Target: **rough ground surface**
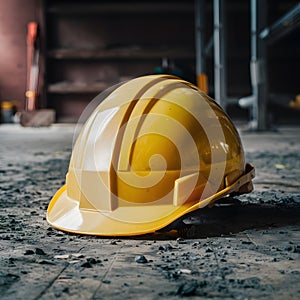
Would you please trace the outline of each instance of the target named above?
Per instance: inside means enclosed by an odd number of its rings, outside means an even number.
[[[103,238],[68,234],[52,229],[45,220],[46,208],[55,191],[63,184],[72,146],[73,126],[54,126],[48,129],[28,129],[1,125],[0,130],[0,278],[0,299],[178,299],[188,297],[198,299],[300,299],[300,133],[300,127],[281,128],[276,132],[256,134],[241,132],[248,161],[256,166],[255,191],[248,195],[240,196],[232,206],[220,205],[210,209],[206,208],[194,213],[178,224],[180,228],[179,234],[168,235],[164,233],[134,238]]]

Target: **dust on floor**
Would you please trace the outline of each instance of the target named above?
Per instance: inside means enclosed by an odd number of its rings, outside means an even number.
[[[221,205],[196,211],[177,224],[180,232],[170,235],[163,233],[132,238],[104,238],[69,234],[52,229],[45,220],[46,208],[52,196],[64,182],[72,147],[74,127],[57,125],[46,129],[21,128],[17,126],[1,125],[0,130],[0,227],[0,299],[176,299],[190,297],[197,299],[300,299],[300,293],[300,159],[300,142],[299,127],[281,128],[276,132],[258,134],[241,132],[247,160],[256,166],[255,192],[235,198],[234,205]]]

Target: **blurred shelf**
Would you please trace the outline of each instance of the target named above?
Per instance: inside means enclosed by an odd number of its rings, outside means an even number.
[[[98,82],[90,84],[80,83],[69,82],[63,81],[65,82],[59,82],[51,84],[48,85],[48,93],[57,94],[77,94],[86,93],[99,93],[103,91],[113,85],[113,83],[109,84],[109,83],[102,82]]]
[[[162,2],[157,3],[149,2],[150,3],[144,2],[129,2],[121,3],[123,2],[107,3],[88,3],[90,2],[82,3],[77,3],[75,2],[71,5],[67,3],[60,3],[52,4],[47,7],[47,13],[54,14],[62,14],[66,15],[79,14],[81,15],[86,14],[95,14],[120,13],[124,14],[129,13],[146,13],[150,14],[167,13],[194,13],[194,7],[193,2],[166,2]]]
[[[152,49],[142,49],[137,47],[127,48],[110,49],[100,50],[78,49],[70,48],[72,49],[56,49],[48,51],[48,57],[55,59],[153,59],[166,57],[170,58],[185,59],[191,59],[195,57],[194,51],[190,49],[180,49],[176,48],[172,49],[161,49],[156,50]]]
[[[44,23],[42,27],[44,35],[43,55],[45,71],[45,84],[44,95],[48,106],[55,108],[59,117],[79,116],[90,97],[98,94],[117,83],[135,77],[155,72],[166,61],[170,64],[170,68],[174,66],[188,74],[193,73],[196,55],[194,44],[194,0],[126,0],[44,0],[42,12]]]

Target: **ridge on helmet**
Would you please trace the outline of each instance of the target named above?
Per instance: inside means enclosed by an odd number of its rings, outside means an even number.
[[[66,184],[58,190],[50,202],[47,212],[47,220],[54,228],[75,233],[108,236],[128,236],[154,232],[168,225],[177,219],[190,212],[203,207],[227,195],[250,192],[253,187],[254,167],[246,163],[242,143],[235,127],[228,116],[218,104],[192,84],[179,78],[167,75],[150,75],[133,79],[118,86],[109,93],[105,93],[105,99],[97,106],[84,125],[74,146],[66,179]]]

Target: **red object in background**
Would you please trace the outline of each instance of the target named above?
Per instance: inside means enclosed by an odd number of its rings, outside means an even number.
[[[27,29],[27,81],[26,100],[26,104],[25,111],[31,111],[36,109],[37,91],[38,85],[39,63],[39,50],[37,46],[37,38],[38,24],[35,22],[29,22]]]

